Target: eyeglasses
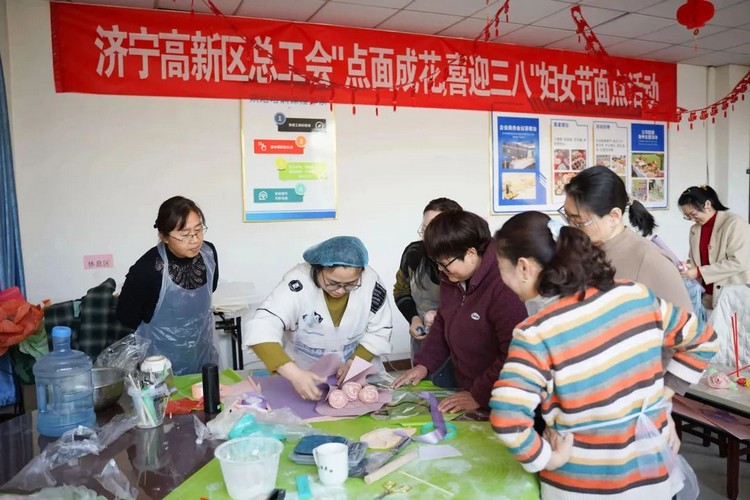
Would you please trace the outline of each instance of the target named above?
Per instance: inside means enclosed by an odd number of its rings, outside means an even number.
[[[561,206],[557,211],[560,216],[567,226],[568,225],[580,229],[587,227],[594,223],[594,219],[590,219],[586,222],[580,223],[573,222],[565,211],[564,206]]]
[[[426,226],[423,224],[422,224],[418,227],[417,232],[418,236],[421,238],[423,237],[425,232]]]
[[[463,257],[463,256],[464,255],[455,257],[446,264],[442,264],[442,263],[436,260],[434,261],[437,266],[445,272],[448,273],[449,271],[449,266],[455,262],[457,260]]]
[[[187,230],[179,232],[179,237],[171,234],[169,236],[176,240],[181,242],[185,242],[190,240],[194,238],[199,239],[203,238],[208,229],[206,225],[202,225],[202,226],[192,231]]]
[[[328,282],[325,277],[321,273],[321,279],[323,283],[323,287],[326,291],[330,292],[334,292],[342,288],[345,292],[350,292],[357,289],[361,287],[361,277],[354,283],[346,283]]]
[[[694,221],[697,219],[695,219],[698,213],[700,213],[699,211],[695,211],[695,210],[691,212],[683,215],[683,218],[688,221]]]

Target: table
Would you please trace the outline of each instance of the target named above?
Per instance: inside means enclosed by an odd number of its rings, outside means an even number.
[[[727,373],[732,372],[733,368],[712,364],[699,382],[689,388],[684,398],[675,395],[673,416],[678,434],[686,432],[702,437],[706,446],[711,442],[718,443],[721,455],[727,457],[727,497],[733,500],[739,497],[739,461],[741,456],[748,454],[748,436],[750,436],[750,389],[742,387],[732,390],[711,388],[707,383],[707,373],[711,370]],[[712,418],[708,410],[726,412],[726,416],[718,413],[718,418]]]
[[[495,436],[488,422],[454,421],[458,428],[458,437],[440,443],[453,445],[463,456],[429,461],[414,461],[371,485],[366,485],[362,478],[349,478],[342,488],[325,487],[319,483],[315,466],[294,464],[288,457],[296,443],[286,443],[281,456],[276,486],[287,490],[288,494],[296,493],[295,478],[299,475],[308,475],[312,483],[314,498],[373,498],[384,492],[383,484],[390,480],[400,485],[410,485],[411,491],[397,498],[439,498],[474,499],[485,498],[522,500],[539,498],[540,493],[537,475],[526,472]],[[218,483],[219,489],[213,492],[212,499],[229,499],[223,481],[218,460],[212,460],[171,493],[167,498],[173,500],[208,497],[210,486]],[[356,419],[331,422],[317,422],[311,425],[325,433],[342,435],[350,439],[358,439],[362,434],[379,426],[398,426],[392,422],[377,421],[368,415]],[[403,453],[418,447],[418,443],[411,443]]]
[[[64,483],[85,486],[108,498],[113,497],[92,477],[100,472],[110,459],[114,459],[133,487],[138,488],[138,499],[161,499],[213,458],[213,450],[220,442],[208,441],[199,446],[195,442],[194,420],[192,415],[166,416],[163,426],[153,429],[131,429],[111,444],[98,455],[87,455],[79,458],[76,466],[63,465],[51,471],[59,486]],[[3,456],[0,462],[0,493],[23,491],[3,490],[2,486],[19,472],[48,445],[57,439],[38,435],[36,419],[37,410],[0,423],[0,449]],[[116,406],[96,413],[97,425],[102,426],[115,416],[132,407],[132,401],[124,394]],[[177,397],[190,396],[190,385],[202,379],[200,374],[174,376]],[[240,376],[229,369],[220,374],[220,383],[231,384],[241,380]],[[193,413],[202,421],[207,421],[202,411]]]
[[[495,436],[488,422],[464,421],[455,423],[458,427],[458,437],[443,442],[454,446],[463,456],[430,461],[415,461],[369,486],[360,478],[348,478],[344,488],[326,489],[318,481],[315,467],[295,464],[287,457],[296,443],[286,443],[280,462],[277,487],[296,493],[295,477],[299,475],[309,475],[318,498],[371,498],[383,492],[383,483],[390,480],[413,487],[406,498],[483,498],[523,500],[539,498],[539,483],[536,475],[526,472]],[[195,433],[192,415],[165,417],[163,426],[150,430],[131,429],[99,454],[80,457],[77,466],[63,465],[51,471],[57,482],[85,486],[109,498],[113,496],[94,479],[110,459],[114,459],[133,487],[138,488],[138,499],[172,498],[177,499],[209,497],[208,485],[220,483],[220,489],[211,495],[212,499],[228,498],[218,461],[213,458],[213,449],[223,441],[207,441],[199,445],[195,443]],[[0,448],[4,456],[0,463],[0,486],[10,479],[54,439],[37,435],[36,427],[36,411],[0,424]],[[313,423],[315,427],[326,433],[343,435],[350,439],[358,439],[364,433],[378,426],[396,426],[396,422],[377,420],[368,415],[355,419]],[[179,394],[187,394],[192,383],[200,379],[200,374],[174,377]],[[117,407],[97,414],[97,425],[103,425],[123,409]],[[242,377],[229,369],[220,374],[221,382],[227,384],[239,381]],[[195,412],[197,416],[205,422],[203,412]]]
[[[213,459],[213,449],[219,442],[207,442],[200,446],[195,443],[193,417],[189,415],[166,417],[164,425],[154,429],[133,429],[124,434],[99,454],[80,457],[76,466],[63,465],[51,471],[59,486],[64,483],[85,486],[108,498],[113,495],[105,490],[93,476],[99,473],[110,459],[114,459],[119,468],[138,491],[138,499],[160,499],[186,480],[196,471]],[[0,493],[28,493],[19,491],[5,491],[1,487],[55,439],[38,435],[36,428],[36,410],[0,424],[0,446],[3,456],[0,467]],[[103,425],[116,414],[117,410],[97,413],[97,424]]]

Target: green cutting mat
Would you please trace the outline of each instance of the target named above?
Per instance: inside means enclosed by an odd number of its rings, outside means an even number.
[[[487,422],[454,421],[458,429],[457,437],[440,443],[451,445],[460,451],[464,456],[434,460],[417,460],[406,465],[397,471],[370,485],[366,485],[362,478],[349,478],[343,488],[326,488],[319,483],[315,466],[294,464],[288,457],[296,443],[286,443],[281,457],[276,487],[287,489],[287,498],[297,498],[295,478],[299,475],[309,475],[314,498],[372,498],[384,491],[383,483],[390,480],[400,485],[409,485],[412,490],[398,498],[441,498],[472,499],[484,498],[522,500],[539,498],[540,493],[537,475],[526,472],[498,440]],[[218,490],[211,492],[211,500],[229,499],[223,480],[219,462],[213,459],[184,482],[166,498],[176,500],[209,498],[209,486],[218,484]],[[339,434],[354,440],[370,430],[389,423],[375,420],[368,415],[356,419],[313,423],[314,427],[330,434]],[[413,443],[407,448],[412,449],[421,445]],[[421,481],[432,483],[434,487]]]

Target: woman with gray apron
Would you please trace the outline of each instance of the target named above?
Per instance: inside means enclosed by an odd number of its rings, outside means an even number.
[[[122,323],[136,330],[136,335],[151,342],[147,355],[164,354],[171,362],[174,374],[200,373],[203,363],[218,363],[218,353],[213,343],[214,323],[211,307],[211,296],[218,282],[218,262],[215,246],[203,240],[207,229],[202,211],[193,201],[177,195],[162,204],[154,227],[159,231],[160,242],[140,258],[130,269],[118,301],[117,316]]]
[[[417,232],[421,240],[410,243],[403,252],[393,291],[394,298],[397,306],[409,324],[412,360],[427,335],[439,303],[440,280],[438,266],[426,256],[422,239],[425,229],[434,218],[442,212],[463,210],[459,203],[447,198],[438,198],[429,202],[423,211],[422,223]],[[446,366],[437,371],[432,377],[433,382],[444,387],[454,387],[455,383],[452,373],[452,368],[448,359]]]

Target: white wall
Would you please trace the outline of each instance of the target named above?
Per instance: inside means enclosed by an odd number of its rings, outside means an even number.
[[[47,0],[7,0],[13,115],[13,139],[28,298],[35,302],[48,297],[55,301],[80,297],[90,288],[112,275],[120,285],[130,265],[157,240],[152,226],[160,202],[176,193],[195,199],[205,211],[209,228],[208,239],[218,247],[222,280],[254,282],[259,295],[267,293],[307,247],[331,235],[352,234],[362,237],[371,253],[371,264],[391,287],[403,246],[415,239],[424,203],[437,196],[450,196],[479,215],[489,215],[489,115],[483,112],[382,107],[377,117],[372,107],[358,106],[355,116],[349,106],[337,106],[338,219],[333,221],[242,224],[239,101],[66,94],[54,93],[49,26],[49,6]],[[679,255],[686,255],[688,226],[675,207],[678,195],[687,185],[704,182],[707,153],[706,133],[699,124],[693,131],[683,125],[678,133],[673,125],[669,135],[671,210],[655,211],[661,234]],[[706,105],[707,71],[703,67],[678,66],[678,100],[681,106],[691,108]],[[84,272],[82,256],[101,253],[113,253],[115,268]],[[396,358],[409,352],[406,323],[394,307]],[[490,217],[491,229],[500,227],[505,217]],[[744,207],[731,207],[741,213],[747,212],[747,195]]]

